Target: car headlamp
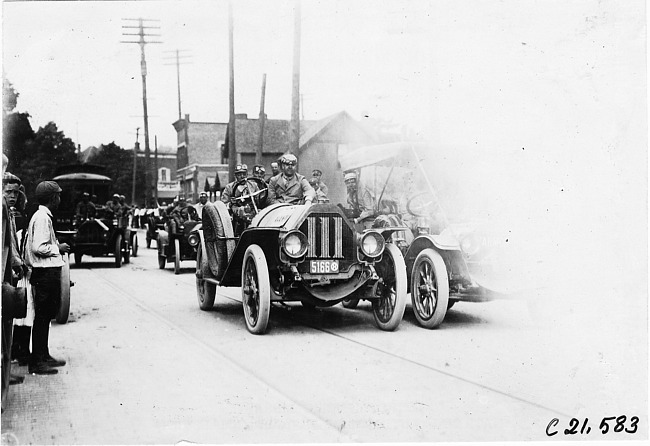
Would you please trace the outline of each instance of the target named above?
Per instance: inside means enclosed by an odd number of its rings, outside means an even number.
[[[196,233],[191,233],[188,237],[187,241],[190,246],[195,247],[198,245],[200,240],[198,234]]]
[[[471,256],[477,253],[480,247],[480,243],[478,241],[475,237],[470,235],[463,238],[460,243],[461,249],[466,255]]]
[[[282,250],[286,253],[285,254],[292,258],[299,258],[305,255],[309,245],[306,237],[301,231],[295,230],[288,233],[282,238],[281,243]]]
[[[361,236],[360,244],[359,245],[363,254],[368,257],[376,258],[382,254],[385,247],[385,243],[384,239],[380,233],[376,231],[368,231]]]

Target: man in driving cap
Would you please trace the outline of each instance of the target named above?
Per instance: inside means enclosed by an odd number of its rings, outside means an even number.
[[[313,169],[312,172],[312,177],[317,178],[320,191],[326,196],[328,195],[328,187],[322,180],[322,171],[319,169]]]
[[[70,251],[70,246],[65,243],[58,243],[52,222],[52,212],[57,209],[61,201],[60,194],[62,190],[55,181],[43,181],[37,185],[35,193],[39,208],[30,220],[25,248],[25,261],[32,269],[30,280],[33,291],[35,315],[32,332],[32,352],[29,362],[29,373],[40,374],[56,374],[57,370],[53,367],[61,367],[67,363],[63,360],[57,360],[50,355],[48,344],[49,340],[49,329],[50,321],[56,316],[61,300],[61,273],[64,262],[62,255]]]
[[[295,155],[291,154],[285,154],[280,159],[282,173],[273,177],[269,181],[267,203],[272,204],[282,202],[293,204],[307,204],[311,205],[315,198],[316,193],[304,176],[296,172],[297,159]]]
[[[349,207],[352,211],[352,215],[354,223],[360,223],[369,218],[375,216],[375,201],[373,196],[367,188],[359,186],[358,175],[355,171],[344,172],[344,180],[347,191],[347,202]]]
[[[228,183],[222,192],[220,199],[226,206],[230,207],[231,201],[235,186],[237,183],[245,179],[248,175],[248,168],[246,164],[238,164],[235,168],[235,181]]]
[[[255,165],[253,171],[253,176],[262,180],[266,182],[265,179],[266,172],[264,166],[260,165]]]
[[[81,201],[77,204],[75,213],[78,224],[82,222],[95,217],[96,215],[96,208],[94,204],[90,201],[90,197],[89,193],[85,192],[82,195]]]

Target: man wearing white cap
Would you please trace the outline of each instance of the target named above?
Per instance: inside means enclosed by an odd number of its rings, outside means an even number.
[[[368,218],[375,216],[375,202],[374,198],[368,189],[364,187],[359,188],[358,178],[358,174],[353,171],[344,173],[344,180],[347,190],[347,202],[354,218],[354,223],[359,223]]]
[[[32,332],[32,353],[29,363],[29,373],[42,374],[56,374],[57,370],[52,367],[65,366],[66,361],[54,359],[50,354],[48,346],[50,321],[56,316],[61,300],[61,271],[64,264],[62,254],[70,251],[70,246],[65,243],[58,243],[52,224],[52,212],[57,209],[61,201],[60,194],[62,190],[55,181],[43,181],[37,185],[35,193],[39,207],[29,222],[25,252],[25,262],[32,267],[30,280],[33,290],[35,315]]]
[[[282,173],[269,179],[269,184],[268,203],[272,204],[280,202],[295,204],[310,204],[314,201],[316,193],[304,176],[296,173],[297,158],[292,154],[285,154],[280,159]]]

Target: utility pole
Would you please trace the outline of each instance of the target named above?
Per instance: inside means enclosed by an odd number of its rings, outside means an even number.
[[[300,87],[300,51],[301,19],[300,0],[294,0],[294,36],[293,59],[292,94],[292,100],[289,142],[289,152],[298,155],[300,131],[299,113]]]
[[[229,34],[229,115],[228,135],[229,143],[228,151],[229,165],[229,181],[233,181],[235,177],[234,173],[235,169],[236,159],[235,122],[234,89],[234,49],[233,36],[234,32],[233,9],[232,0],[228,2]]]
[[[177,81],[178,103],[178,120],[182,119],[181,103],[180,69],[180,65],[188,64],[188,62],[180,62],[184,59],[188,60],[192,56],[188,54],[181,54],[181,52],[185,52],[189,50],[181,50],[177,49],[174,51],[165,51],[165,53],[175,53],[175,57],[168,57],[164,59],[169,60],[175,60],[175,64],[164,64],[167,65],[176,65],[177,75]]]
[[[154,203],[157,208],[158,204],[158,154],[157,135],[154,136],[155,140],[154,163],[154,185],[155,183],[154,192]]]
[[[163,43],[160,41],[146,41],[145,38],[149,37],[160,36],[160,34],[152,34],[144,30],[153,29],[160,29],[160,26],[145,26],[144,22],[150,22],[155,20],[137,18],[139,19],[122,19],[129,21],[138,21],[138,26],[122,25],[122,29],[138,29],[138,33],[127,33],[123,31],[123,36],[137,36],[140,38],[136,41],[123,41],[120,43],[135,43],[139,45],[141,50],[141,70],[143,95],[144,127],[145,149],[144,175],[145,185],[145,207],[149,207],[151,199],[151,187],[149,167],[150,150],[149,141],[148,116],[147,105],[146,78],[147,72],[145,54],[145,45],[149,43]],[[157,19],[155,22],[159,22]]]
[[[140,127],[136,127],[136,140],[133,153],[133,166],[132,187],[131,204],[134,205],[135,203],[136,179],[136,172],[137,158],[137,154],[139,150],[139,131]]]
[[[266,78],[266,72],[263,76],[261,95],[261,99],[259,117],[259,127],[260,125],[259,133],[258,144],[256,152],[255,163],[258,164],[262,164],[263,154],[264,136],[265,114],[264,110],[265,106],[265,100]]]

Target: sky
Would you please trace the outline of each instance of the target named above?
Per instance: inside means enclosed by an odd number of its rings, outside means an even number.
[[[301,114],[306,119],[320,119],[345,109],[356,120],[377,119],[415,136],[462,155],[454,166],[465,175],[488,172],[484,188],[494,188],[494,195],[508,188],[513,209],[522,206],[544,213],[580,240],[603,237],[636,249],[639,235],[647,240],[647,162],[646,13],[644,1],[566,0],[301,0]],[[144,129],[139,45],[120,42],[133,39],[123,35],[134,22],[126,19],[144,18],[159,42],[146,45],[150,146],[176,147],[176,136],[172,123],[178,119],[177,75],[174,57],[176,49],[184,56],[180,70],[182,113],[195,122],[228,122],[228,3],[224,1],[188,1],[2,2],[3,72],[19,93],[17,110],[28,112],[35,130],[51,121],[83,148],[113,142],[131,149],[138,133],[142,145]],[[262,79],[266,73],[265,111],[270,119],[290,119],[294,21],[294,0],[234,0],[235,111],[255,118],[259,115]],[[589,222],[588,236],[581,230],[585,221]],[[625,226],[634,225],[634,230],[619,231]]]

